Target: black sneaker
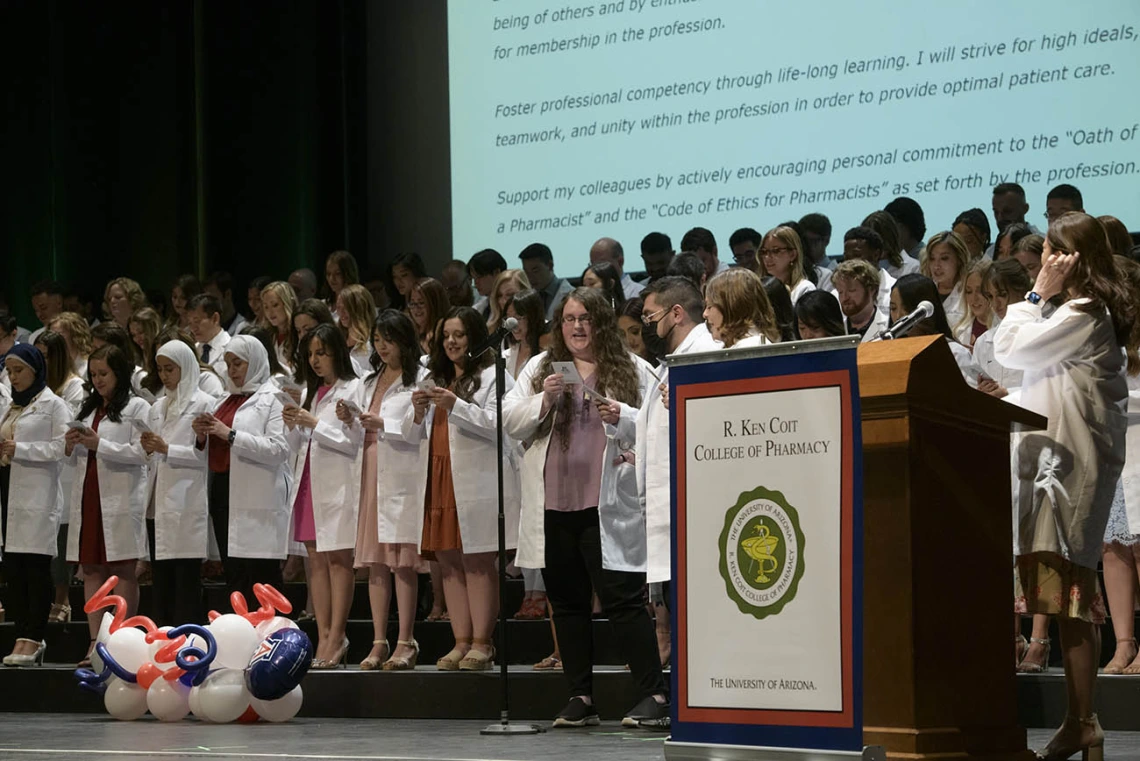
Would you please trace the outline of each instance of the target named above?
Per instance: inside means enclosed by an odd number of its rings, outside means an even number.
[[[659,703],[652,695],[644,699],[625,716],[622,721],[622,726],[630,728],[639,727],[649,729],[668,729],[670,725],[670,703]]]
[[[572,728],[599,725],[599,717],[595,706],[587,703],[579,697],[573,697],[562,711],[558,714],[553,723],[553,728]]]

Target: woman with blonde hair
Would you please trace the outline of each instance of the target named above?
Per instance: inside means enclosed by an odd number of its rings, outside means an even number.
[[[275,281],[266,285],[261,291],[262,308],[266,323],[275,330],[275,352],[279,362],[283,368],[292,369],[296,347],[297,339],[292,320],[293,316],[297,309],[297,301],[295,291],[286,281]]]
[[[993,262],[984,258],[974,259],[969,267],[964,281],[963,299],[966,307],[964,315],[953,328],[956,340],[963,345],[972,348],[979,337],[989,329],[993,321],[993,312],[990,301],[990,296],[986,288],[987,274]]]
[[[815,289],[815,285],[805,276],[803,246],[798,234],[791,227],[779,226],[765,233],[761,247],[757,252],[757,259],[761,275],[771,275],[779,279],[788,289],[793,306],[803,294]]]
[[[704,317],[713,338],[722,342],[725,348],[746,348],[780,341],[780,334],[774,311],[760,276],[749,270],[735,266],[715,276],[706,285]]]
[[[363,285],[346,285],[337,296],[336,313],[340,327],[345,336],[350,352],[350,358],[358,377],[364,377],[371,373],[370,359],[372,354],[370,343],[371,327],[376,315],[375,302],[370,292]]]
[[[519,269],[505,270],[496,276],[489,297],[491,312],[487,324],[489,333],[493,333],[497,330],[505,316],[507,306],[515,294],[531,288],[530,282],[523,270]]]
[[[119,277],[109,282],[105,289],[103,305],[103,312],[106,319],[112,320],[124,329],[128,329],[130,318],[135,312],[147,306],[147,301],[141,286],[134,280],[124,277]]]
[[[964,239],[956,232],[944,231],[936,234],[928,240],[925,251],[925,256],[920,267],[921,274],[934,281],[949,325],[954,326],[964,319],[967,313],[964,295],[964,282],[972,260],[970,251]]]
[[[49,324],[49,329],[60,334],[65,340],[75,373],[81,378],[85,378],[87,374],[87,359],[93,349],[91,331],[87,321],[80,315],[74,312],[63,312],[51,320]]]
[[[415,326],[419,342],[424,355],[430,354],[434,339],[444,317],[448,313],[450,306],[444,287],[440,282],[432,278],[420,278],[407,293],[407,311]]]

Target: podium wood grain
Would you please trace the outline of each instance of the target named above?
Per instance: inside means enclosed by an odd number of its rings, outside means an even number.
[[[1025,731],[1018,726],[1012,626],[1013,600],[1010,429],[1012,424],[1044,428],[1045,418],[968,388],[941,336],[862,344],[858,350],[864,457],[864,738],[866,745],[882,745],[894,759],[944,759],[1029,760]]]

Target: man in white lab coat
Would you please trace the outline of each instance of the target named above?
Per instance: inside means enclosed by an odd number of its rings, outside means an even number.
[[[671,577],[671,541],[669,412],[662,398],[668,387],[667,368],[659,372],[661,390],[648,394],[643,401],[636,420],[636,470],[640,497],[646,517],[647,549],[647,581],[651,584],[667,583]],[[723,345],[711,337],[702,317],[704,306],[700,291],[686,278],[670,276],[654,281],[643,292],[643,337],[648,348],[661,356],[721,350]],[[658,630],[661,637],[663,619],[659,616]]]
[[[888,327],[888,315],[878,308],[876,302],[883,271],[863,259],[850,259],[839,264],[834,273],[832,279],[845,320],[847,335],[861,335],[861,342],[868,342],[873,340]]]

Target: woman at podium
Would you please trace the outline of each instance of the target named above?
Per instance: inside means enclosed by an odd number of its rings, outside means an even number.
[[[1096,570],[1103,551],[1103,538],[1125,452],[1127,384],[1121,347],[1131,342],[1137,294],[1130,293],[1117,273],[1102,223],[1083,213],[1069,212],[1051,222],[1044,246],[1043,265],[1034,286],[1021,303],[1011,304],[994,339],[995,359],[1005,367],[1024,371],[1020,404],[1048,418],[1048,429],[1016,435],[1014,442],[1014,529],[1019,594],[1015,607],[1022,613],[1055,615],[1060,632],[1069,703],[1067,718],[1040,756],[1047,759],[1064,759],[1081,750],[1092,761],[1102,760],[1104,736],[1093,710],[1093,696],[1100,651],[1099,626],[1106,618]],[[1043,319],[1042,306],[1059,293],[1069,299],[1047,319]]]

